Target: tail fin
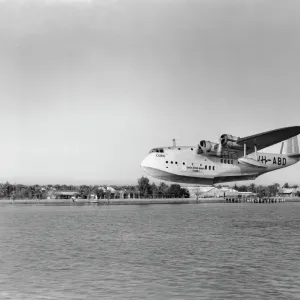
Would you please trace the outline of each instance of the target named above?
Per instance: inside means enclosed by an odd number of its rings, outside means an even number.
[[[284,154],[288,155],[289,157],[296,158],[300,158],[299,147],[298,140],[297,136],[295,136],[283,142],[281,149],[281,153]]]

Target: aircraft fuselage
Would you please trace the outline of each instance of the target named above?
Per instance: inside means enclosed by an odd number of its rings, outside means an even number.
[[[202,185],[210,185],[223,182],[254,179],[259,176],[265,173],[290,166],[298,162],[298,159],[289,157],[288,155],[259,152],[247,155],[247,158],[257,160],[261,163],[261,167],[245,165],[236,158],[219,157],[200,154],[197,153],[197,146],[186,146],[182,147],[168,147],[153,149],[142,162],[141,165],[145,172],[158,179],[174,182]]]

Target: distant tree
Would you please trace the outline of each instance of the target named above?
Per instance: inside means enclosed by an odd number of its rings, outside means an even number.
[[[168,190],[169,186],[163,182],[162,181],[158,187],[158,191],[159,195],[164,196],[168,194]]]
[[[289,185],[287,181],[283,186],[283,188],[289,188]]]
[[[35,186],[28,186],[26,190],[26,198],[31,199],[37,198],[36,197],[36,190]]]
[[[171,195],[173,197],[178,198],[182,196],[182,193],[181,188],[179,184],[171,184],[167,191],[167,194]]]
[[[143,176],[144,177],[139,178],[138,181],[138,187],[137,185],[138,191],[139,191],[141,196],[143,197],[144,195],[144,197],[149,195],[150,193],[151,195],[151,185],[149,184],[149,180],[148,178]]]
[[[104,190],[103,189],[98,187],[97,192],[96,190],[96,194],[98,198],[99,199],[100,199],[104,198],[105,194]]]
[[[106,190],[105,194],[105,198],[108,199],[112,198],[111,197],[111,190]]]
[[[259,185],[257,188],[257,193],[259,197],[266,197],[267,195],[266,187]]]
[[[12,194],[12,193],[14,190],[14,186],[11,184],[7,182],[3,184],[1,188],[1,194],[3,198],[10,198]]]
[[[159,192],[158,186],[154,183],[152,183],[151,186],[151,192],[153,196],[153,197],[157,197],[157,196]]]
[[[247,191],[254,193],[256,193],[256,185],[253,183],[252,183],[247,187]]]
[[[56,184],[53,186],[57,191],[62,190],[61,186],[57,184]]]
[[[182,197],[186,198],[190,198],[190,193],[188,189],[186,188],[181,188]]]
[[[81,185],[79,189],[79,194],[81,198],[86,199],[87,199],[89,194],[90,194],[91,187],[87,185]]]
[[[248,186],[244,185],[240,185],[242,186],[237,186],[237,190],[240,192],[247,192],[248,190]]]
[[[274,186],[278,187],[276,188],[279,189],[280,188],[280,184],[279,183],[275,183]]]
[[[189,191],[187,189],[183,188],[178,184],[172,184],[168,189],[167,193],[173,197],[178,198],[185,197],[183,198],[188,198],[190,194],[189,195]]]
[[[269,185],[266,189],[267,196],[272,197],[277,195],[279,191],[280,186],[278,186],[280,185],[276,183],[272,185]]]

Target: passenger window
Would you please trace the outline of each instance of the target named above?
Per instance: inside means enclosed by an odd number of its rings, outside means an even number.
[[[215,170],[215,167],[213,165],[213,170]]]
[[[231,164],[233,164],[233,160],[231,160]]]
[[[171,161],[171,164],[173,164],[173,161]]]
[[[226,164],[226,160],[224,158],[224,164]]]
[[[207,169],[207,165],[205,165],[205,171]]]
[[[228,160],[228,164],[230,164],[230,160]]]
[[[221,163],[223,163],[223,159],[221,159]]]
[[[211,166],[209,166],[209,170],[211,170]]]
[[[160,149],[160,152],[163,153],[165,151],[162,149]]]

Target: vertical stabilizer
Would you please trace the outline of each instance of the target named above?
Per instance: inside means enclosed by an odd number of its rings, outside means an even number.
[[[282,154],[285,154],[292,157],[292,156],[299,157],[299,147],[298,140],[297,136],[295,136],[285,141],[284,144]]]
[[[284,145],[286,143],[282,142],[280,152],[280,154],[283,154],[283,151]]]

